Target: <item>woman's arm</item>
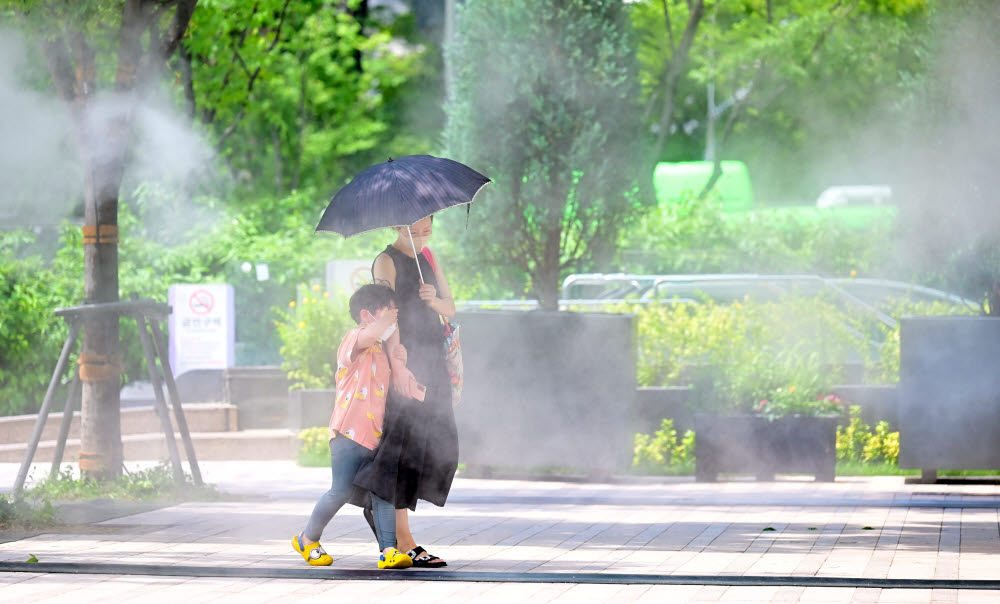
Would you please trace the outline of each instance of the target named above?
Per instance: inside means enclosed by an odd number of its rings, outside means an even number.
[[[405,350],[396,350],[403,347],[400,343],[400,332],[398,327],[385,343],[389,359],[391,372],[390,379],[392,386],[396,391],[413,398],[423,401],[423,393],[419,390],[420,385],[406,365],[406,355]],[[376,258],[373,267],[373,278],[375,283],[387,286],[395,290],[396,271],[392,260],[387,254],[383,253]]]
[[[433,256],[434,260],[434,272],[437,284],[437,287],[425,285],[420,288],[420,297],[436,312],[446,318],[451,318],[455,315],[456,309],[450,288],[444,274],[443,269],[437,256]]]
[[[373,267],[373,279],[375,284],[385,285],[395,290],[396,273],[394,264],[391,258],[385,253],[381,253],[375,260]]]

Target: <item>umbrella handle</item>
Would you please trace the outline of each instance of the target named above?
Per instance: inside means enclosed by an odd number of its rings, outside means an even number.
[[[413,239],[411,231],[407,227],[409,238],[414,255],[415,262],[416,262],[421,285],[423,285],[424,281],[420,265],[419,260]]]

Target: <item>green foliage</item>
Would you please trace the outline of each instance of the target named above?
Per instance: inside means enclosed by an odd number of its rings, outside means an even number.
[[[322,467],[330,465],[330,450],[329,446],[330,432],[327,427],[314,427],[301,430],[298,436],[302,443],[297,453],[297,461],[299,465],[307,467]]]
[[[47,499],[37,502],[30,501],[22,494],[17,495],[3,494],[0,498],[0,530],[9,530],[18,529],[27,530],[51,526],[58,524],[57,514],[55,509]],[[28,562],[37,561],[29,559]]]
[[[458,7],[456,37],[447,54],[455,70],[445,138],[448,154],[489,176],[495,182],[485,190],[473,213],[478,216],[458,241],[466,265],[458,270],[492,275],[501,286],[537,297],[547,308],[556,305],[559,281],[567,272],[611,260],[618,232],[636,217],[644,199],[642,189],[651,180],[651,163],[643,155],[636,121],[638,88],[635,76],[634,45],[625,7],[620,0],[513,0],[505,2],[475,0]],[[446,218],[458,221],[457,213]]]
[[[39,408],[67,332],[66,324],[51,313],[61,300],[56,284],[56,277],[37,257],[19,261],[15,256],[15,248],[18,242],[27,242],[28,238],[16,233],[0,236],[0,394],[0,416],[22,413]]]
[[[636,472],[643,474],[690,474],[694,467],[694,456],[695,434],[693,430],[687,430],[680,440],[671,417],[661,420],[661,428],[651,435],[639,433],[634,438],[632,469]]]
[[[266,197],[242,210],[228,209],[212,197],[185,202],[179,211],[201,218],[185,234],[166,232],[157,218],[157,206],[181,203],[175,196],[148,185],[141,187],[120,206],[120,294],[123,299],[133,294],[165,301],[171,283],[227,282],[233,284],[236,296],[237,342],[256,344],[266,362],[279,362],[280,339],[274,319],[286,320],[271,309],[286,307],[298,284],[323,274],[325,260],[333,258],[373,258],[385,243],[386,235],[370,234],[346,240],[313,232],[320,208],[315,196],[304,190],[282,197]],[[79,226],[63,224],[58,253],[48,261],[38,256],[23,257],[35,236],[21,232],[0,233],[0,388],[0,415],[31,413],[39,408],[67,332],[65,322],[52,314],[54,308],[77,305],[83,298],[83,249]],[[318,347],[307,353],[305,341],[288,349],[297,360],[310,355],[331,355],[351,324],[344,301],[342,313],[330,311],[330,322],[317,315],[315,328],[301,335]],[[120,327],[124,368],[123,383],[147,377],[134,320],[121,320]],[[269,265],[270,280],[260,281],[242,269],[244,263]],[[306,375],[323,376],[321,366],[308,370]]]
[[[849,425],[837,427],[836,445],[837,462],[858,463],[876,465],[885,464],[898,467],[899,443],[899,432],[889,432],[889,424],[885,421],[879,421],[874,430],[860,419],[860,406],[851,406]]]
[[[281,321],[276,321],[277,331],[282,343],[280,351],[284,359],[282,367],[287,373],[293,389],[318,389],[335,387],[336,357],[340,343],[346,333],[356,325],[349,313],[348,296],[341,292],[331,297],[326,291],[321,293],[318,285],[304,287],[299,301],[288,302],[288,310],[276,310]]]
[[[398,108],[388,104],[409,81],[422,75],[430,67],[422,60],[423,47],[395,38],[389,25],[370,13],[360,0],[334,3],[317,0],[289,4],[283,0],[245,2],[230,0],[202,0],[196,7],[185,43],[190,59],[193,98],[188,96],[189,109],[213,136],[237,181],[279,193],[305,186],[329,188],[376,159],[384,162],[385,156],[426,151],[426,143],[410,131],[396,131]],[[179,59],[176,69],[179,81],[184,67]]]
[[[807,385],[803,387],[790,386],[773,389],[768,398],[759,400],[753,410],[759,415],[770,420],[785,416],[792,416],[797,415],[808,416],[840,415],[844,412],[843,401],[838,397],[831,394],[823,394],[824,389],[815,385],[820,380],[818,375],[807,376]]]
[[[641,386],[670,386],[697,385],[697,407],[707,411],[752,412],[760,400],[771,398],[776,390],[792,388],[806,397],[799,402],[788,401],[787,412],[802,412],[808,408],[818,415],[828,412],[831,406],[815,397],[827,393],[837,376],[836,366],[854,357],[866,343],[856,330],[851,316],[822,298],[789,295],[776,302],[760,302],[750,299],[730,304],[720,304],[707,300],[697,304],[660,302],[616,305],[608,310],[635,313],[638,317],[639,348],[638,381]]]
[[[166,501],[190,499],[217,499],[219,495],[214,488],[208,485],[196,487],[190,474],[185,473],[183,485],[175,484],[170,462],[162,461],[158,465],[134,472],[127,471],[116,480],[98,480],[90,478],[78,478],[70,466],[65,467],[53,477],[49,477],[25,491],[25,497],[37,500],[82,500],[105,498],[123,501]]]
[[[661,160],[702,159],[711,136],[704,110],[711,85],[716,105],[731,104],[715,121],[716,153],[724,157],[746,159],[754,176],[759,200],[815,199],[818,185],[811,170],[789,169],[789,166],[830,165],[831,159],[840,155],[855,164],[861,148],[871,135],[871,120],[882,117],[880,109],[900,97],[909,78],[926,70],[927,24],[932,7],[940,3],[929,0],[876,0],[846,3],[835,0],[799,0],[788,2],[707,2],[697,27],[687,63],[679,73],[673,114],[660,123],[670,61],[675,58],[689,20],[691,3],[684,0],[646,0],[634,4],[633,21],[640,40],[639,58],[644,101],[650,105],[645,117],[651,128],[675,128]],[[858,173],[857,166],[843,165],[844,169]]]
[[[892,222],[888,215],[873,220],[863,227],[850,225],[832,215],[812,214],[776,209],[739,214],[726,214],[711,198],[703,200],[691,196],[675,204],[666,204],[652,210],[624,232],[621,243],[625,268],[628,272],[655,274],[720,273],[758,272],[765,273],[867,274],[882,266],[889,251],[884,241],[892,235]]]

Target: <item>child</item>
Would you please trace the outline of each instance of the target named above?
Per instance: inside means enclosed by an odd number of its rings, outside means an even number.
[[[330,424],[330,439],[332,486],[316,504],[307,525],[302,533],[292,538],[292,547],[312,566],[326,566],[334,562],[318,542],[325,527],[351,495],[354,477],[361,462],[368,453],[376,448],[380,440],[385,412],[386,389],[390,383],[390,365],[383,341],[396,329],[397,313],[394,290],[386,286],[370,284],[360,287],[349,300],[350,314],[359,325],[345,335],[337,351],[336,398]],[[382,552],[377,568],[405,568],[412,565],[412,559],[396,549],[395,511],[392,504],[371,493],[378,546]],[[393,351],[394,359],[405,365],[405,350],[398,345]]]

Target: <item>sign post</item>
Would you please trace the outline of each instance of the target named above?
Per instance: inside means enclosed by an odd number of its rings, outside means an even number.
[[[333,295],[337,293],[349,295],[365,284],[372,283],[371,262],[366,260],[332,260],[327,263],[326,270],[327,291]]]
[[[233,287],[228,284],[180,284],[169,287],[168,299],[173,311],[170,316],[169,339],[169,357],[176,376],[193,369],[221,369],[233,366],[235,358],[235,320]]]

